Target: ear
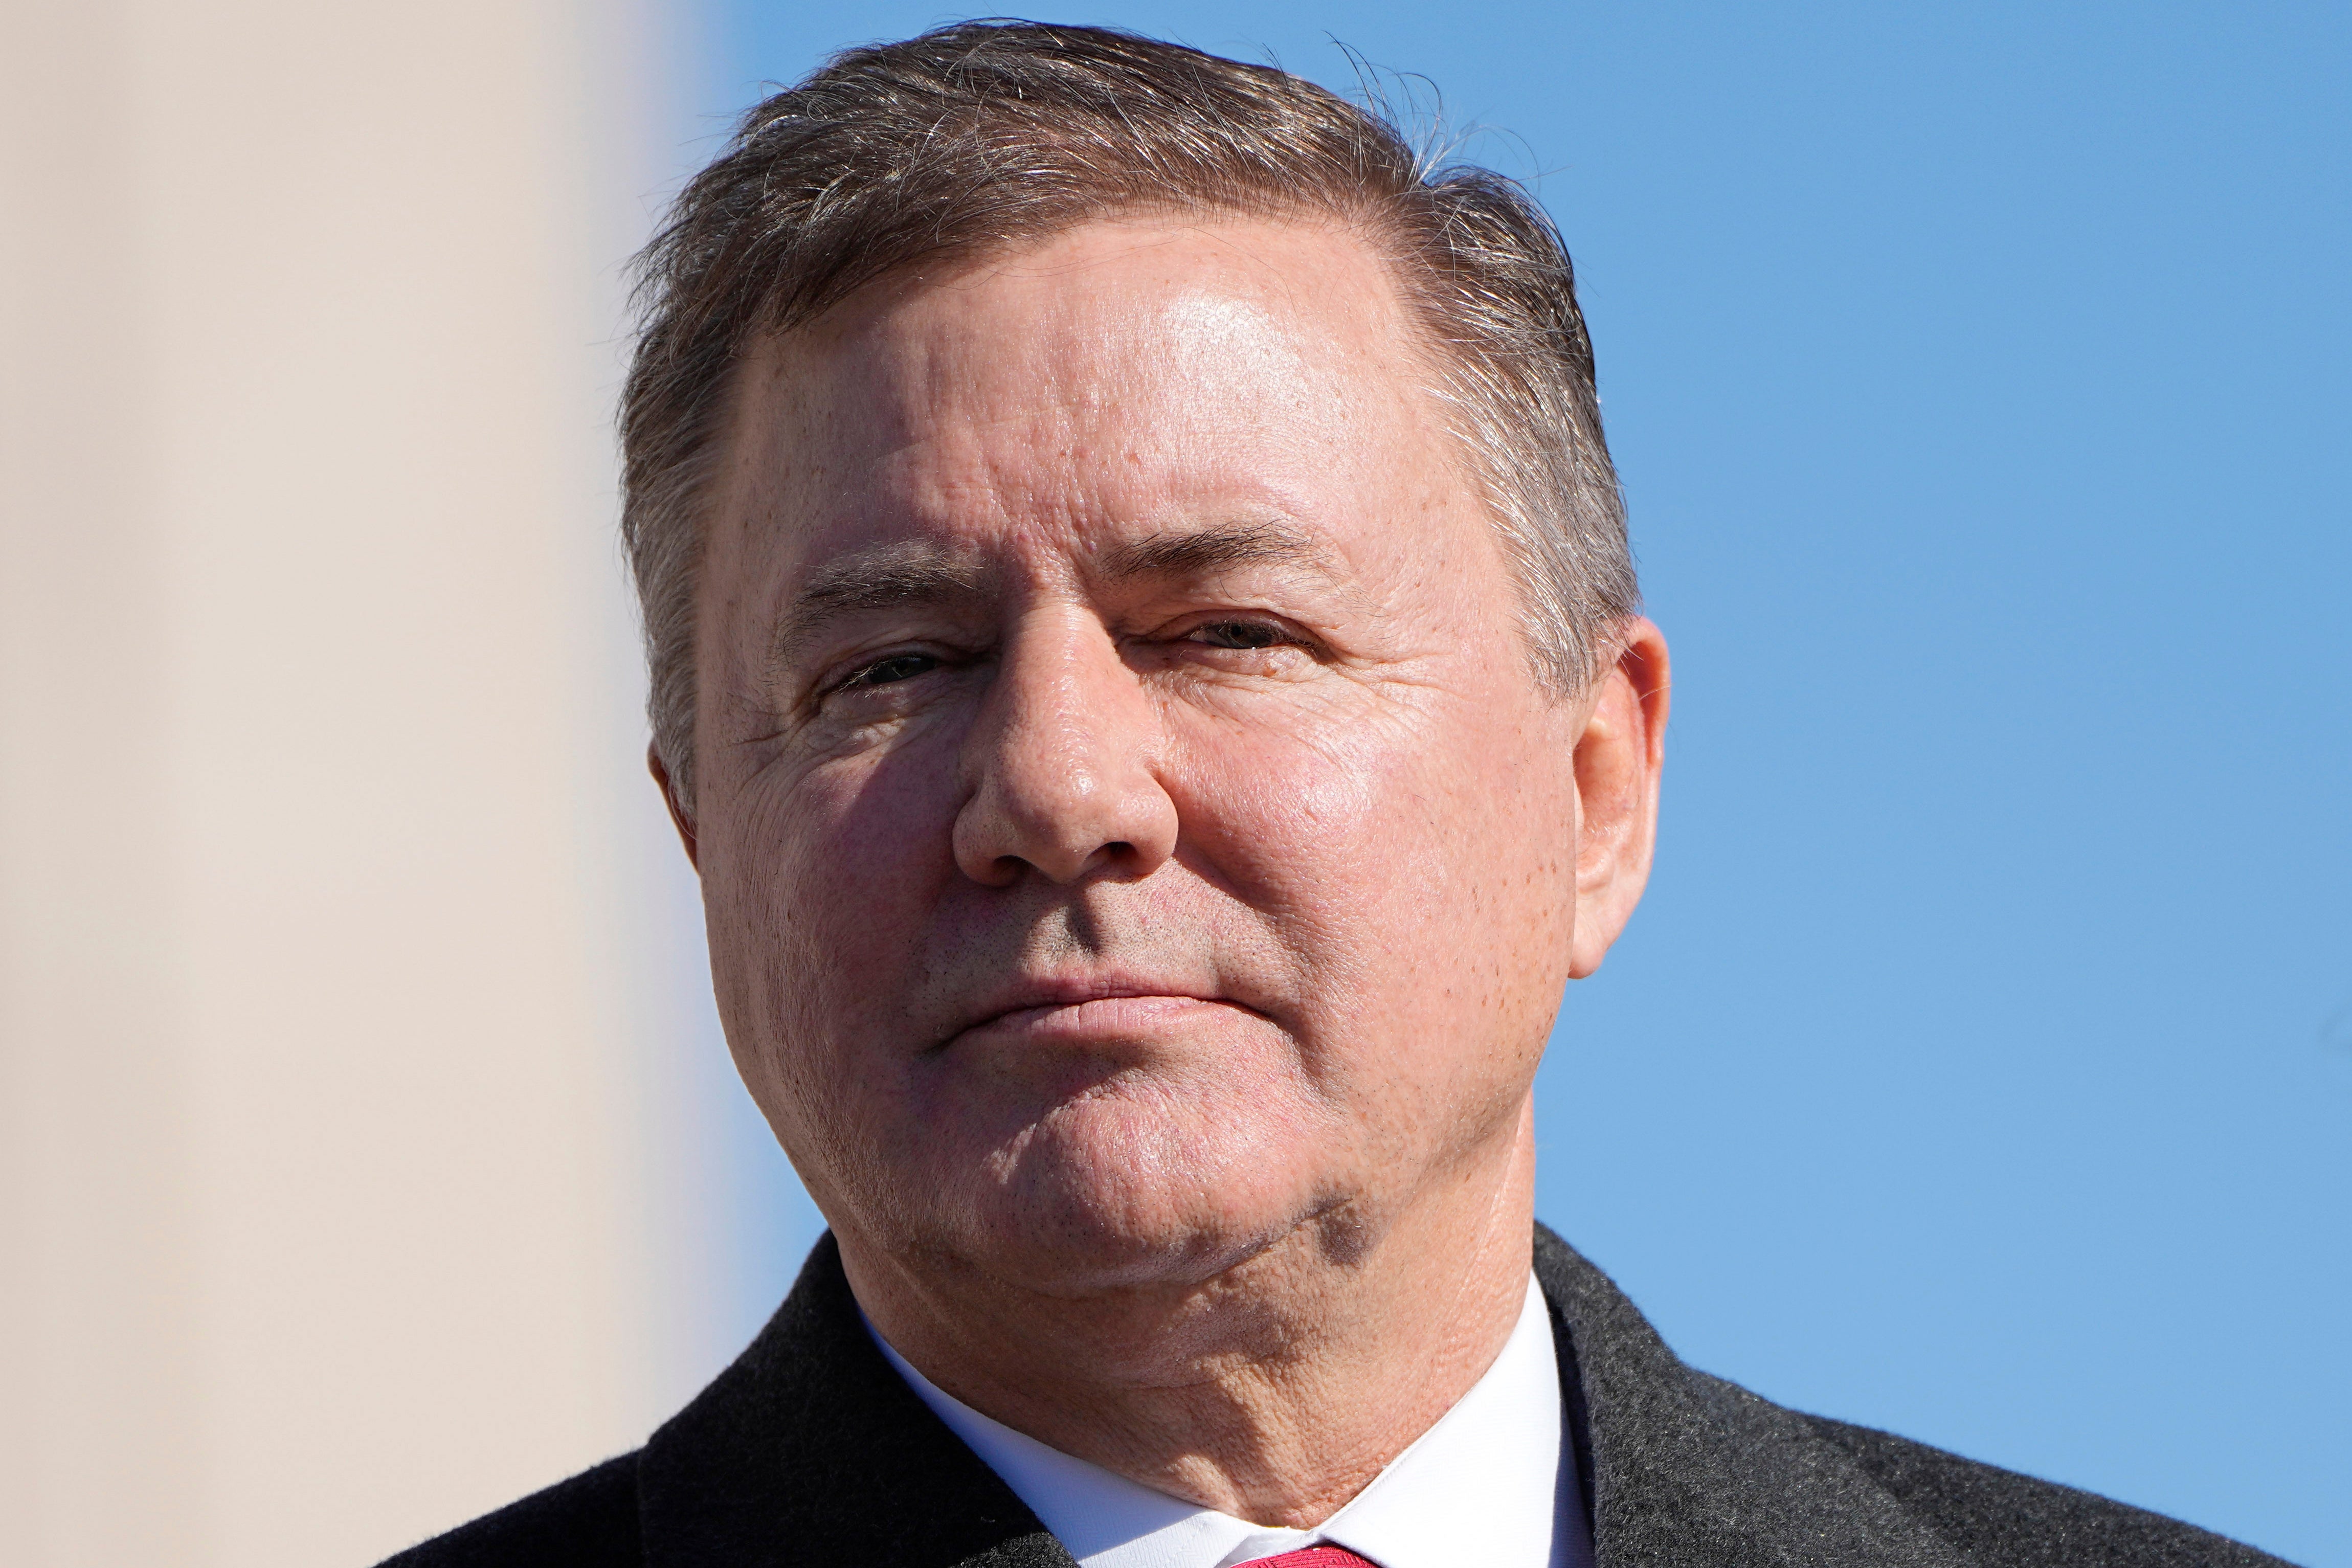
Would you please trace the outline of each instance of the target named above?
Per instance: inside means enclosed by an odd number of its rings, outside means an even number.
[[[667,769],[656,748],[649,744],[647,752],[647,766],[659,789],[689,861],[698,873],[698,841],[693,818],[680,802]]]
[[[1575,745],[1574,768],[1578,797],[1576,906],[1570,958],[1570,977],[1582,978],[1595,972],[1627,922],[1644,889],[1654,852],[1665,730],[1670,700],[1670,662],[1664,636],[1647,617],[1635,617],[1617,628],[1616,657],[1588,694],[1589,714]]]

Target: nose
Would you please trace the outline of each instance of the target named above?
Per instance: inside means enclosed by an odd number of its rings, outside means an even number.
[[[1177,813],[1155,770],[1161,730],[1153,704],[1106,628],[1078,612],[1040,611],[1027,617],[1004,648],[985,707],[967,736],[962,759],[970,791],[953,826],[953,849],[963,874],[986,886],[1010,886],[1033,873],[1064,886],[1097,875],[1136,879],[1150,874],[1173,854]]]

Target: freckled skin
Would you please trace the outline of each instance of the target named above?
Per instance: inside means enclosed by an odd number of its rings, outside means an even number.
[[[1598,965],[1647,875],[1664,695],[1664,647],[1646,621],[1626,626],[1617,667],[1574,700],[1541,689],[1524,645],[1518,598],[1382,264],[1351,237],[1307,224],[1097,223],[1003,258],[883,285],[746,359],[714,503],[700,623],[697,799],[678,810],[703,879],[720,1011],[742,1075],[838,1236],[858,1298],[890,1341],[944,1387],[1020,1429],[1164,1489],[1271,1522],[1322,1519],[1475,1382],[1510,1330],[1526,1274],[1533,1184],[1528,1089],[1563,984]],[[1214,536],[1219,550],[1169,555],[1165,544]]]

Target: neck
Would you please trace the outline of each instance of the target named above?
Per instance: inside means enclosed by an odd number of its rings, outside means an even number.
[[[835,1226],[849,1279],[862,1307],[890,1345],[940,1388],[988,1416],[1065,1452],[1164,1492],[1261,1524],[1311,1528],[1335,1512],[1465,1394],[1499,1354],[1524,1305],[1533,1226],[1532,1107],[1523,1107],[1511,1142],[1476,1170],[1450,1173],[1377,1226],[1352,1205],[1304,1221],[1276,1243],[1213,1279],[1073,1296],[1036,1291],[969,1266],[941,1266],[871,1247],[849,1227]]]

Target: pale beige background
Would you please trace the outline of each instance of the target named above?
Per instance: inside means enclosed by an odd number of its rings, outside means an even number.
[[[0,9],[0,1508],[9,1564],[358,1564],[637,1440],[683,1381],[661,1352],[681,1265],[664,1247],[664,1010],[679,988],[647,793],[635,786],[633,653],[611,527],[609,396],[618,373],[616,276],[662,177],[655,29],[622,4],[431,0],[401,5],[8,0]]]

